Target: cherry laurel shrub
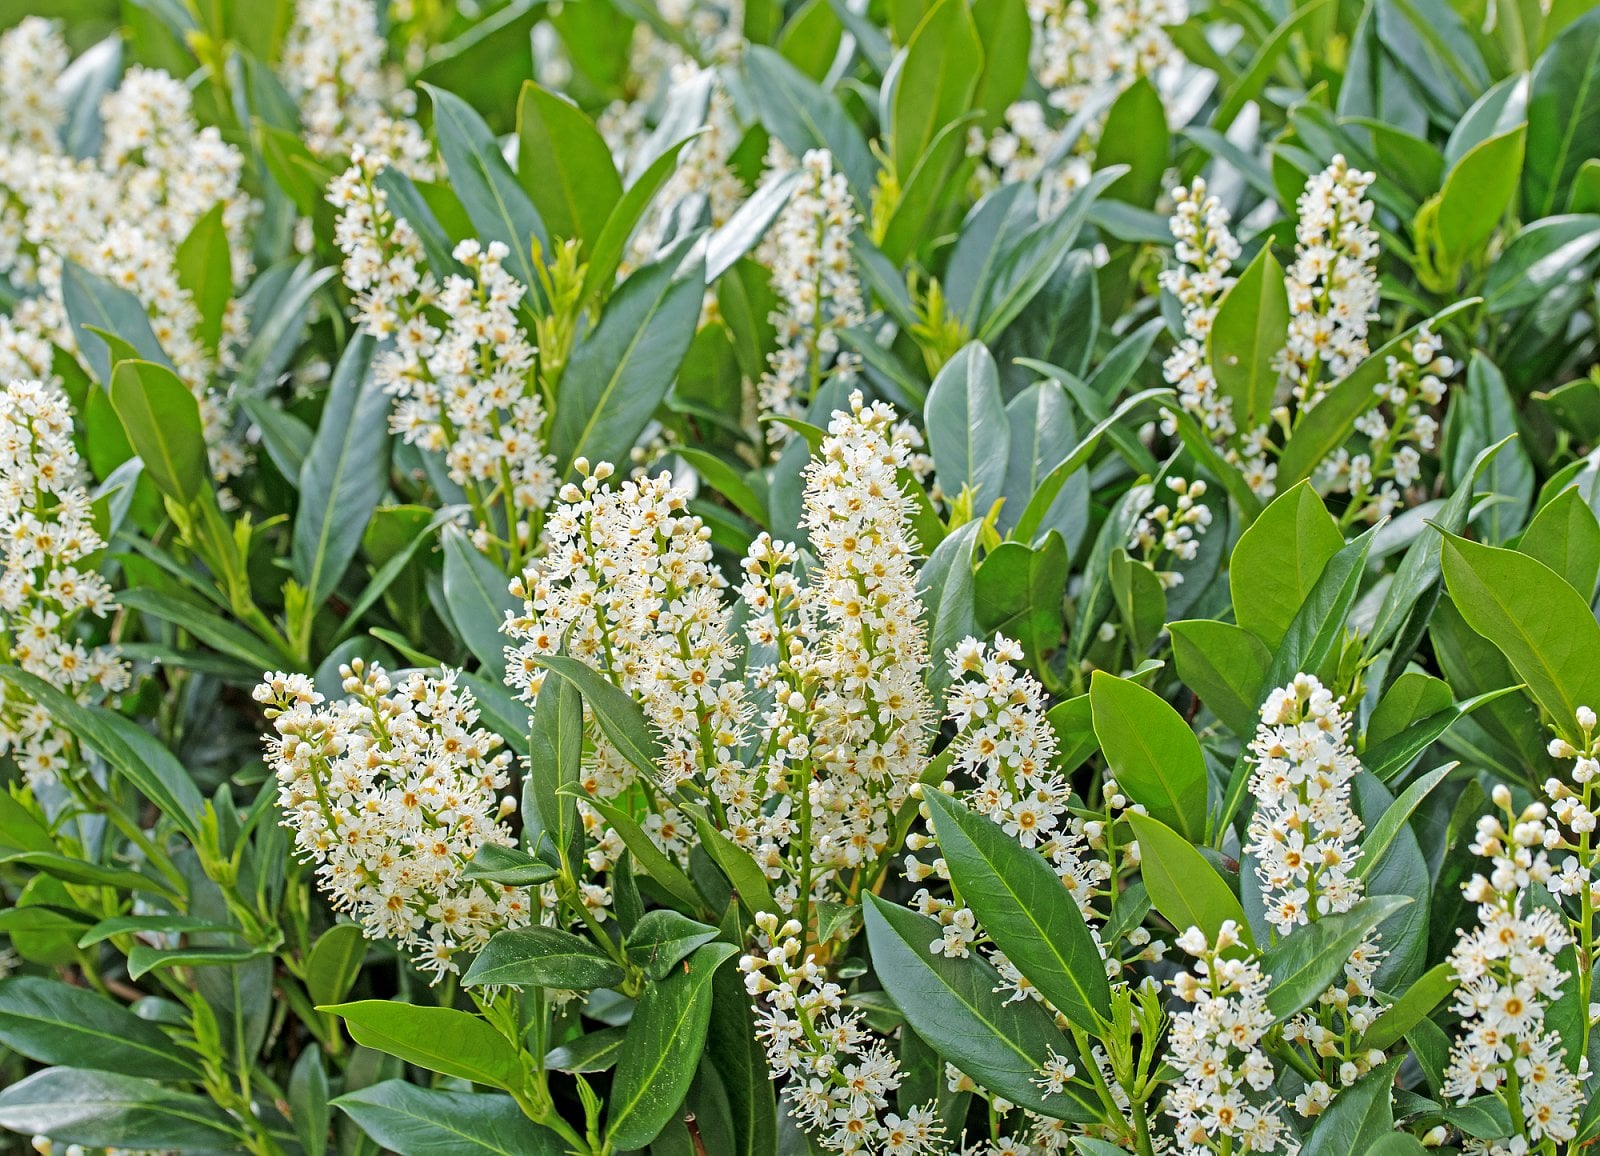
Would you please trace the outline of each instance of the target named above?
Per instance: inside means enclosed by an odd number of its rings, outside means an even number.
[[[1506,7],[1445,0],[1247,5],[1191,0],[82,0],[0,7],[0,1140],[12,1152],[649,1156],[1246,1156],[1571,1156],[1600,1141],[1600,620],[1600,13],[1589,0]]]

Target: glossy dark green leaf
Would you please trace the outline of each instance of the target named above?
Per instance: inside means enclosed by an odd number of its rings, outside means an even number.
[[[558,1156],[566,1147],[557,1135],[531,1122],[509,1095],[477,1094],[426,1089],[395,1078],[338,1097],[331,1102],[388,1151],[404,1156],[448,1156],[455,1153],[500,1156]]]
[[[165,819],[194,840],[199,838],[199,817],[204,811],[205,801],[185,768],[158,739],[131,721],[105,708],[80,704],[41,679],[11,667],[0,667],[0,679],[26,694],[49,710],[53,720],[67,727],[83,743],[107,760],[113,769],[158,807]]]
[[[614,1149],[624,1151],[641,1148],[657,1136],[684,1100],[703,1051],[711,1013],[711,987],[714,973],[737,949],[731,944],[716,942],[702,945],[663,980],[648,984],[630,1023],[612,1087],[605,1138]]]
[[[593,243],[582,287],[582,297],[586,302],[609,294],[629,241],[652,204],[654,198],[675,170],[681,152],[689,142],[688,137],[670,143],[627,187],[622,197],[611,211],[599,236]]]
[[[878,167],[859,129],[834,94],[828,93],[772,49],[754,45],[741,58],[749,93],[754,102],[756,115],[767,131],[797,157],[812,149],[827,149],[858,199],[865,200],[872,187]]]
[[[1399,1042],[1420,1020],[1429,1015],[1450,995],[1457,983],[1452,965],[1447,961],[1435,966],[1419,978],[1376,1019],[1362,1037],[1359,1045],[1363,1050],[1375,1048],[1383,1051]]]
[[[1209,619],[1190,619],[1169,624],[1175,661],[1182,680],[1229,729],[1242,738],[1254,734],[1272,654],[1258,637],[1238,625]]]
[[[574,1073],[586,1073],[610,1070],[619,1061],[626,1030],[620,1027],[607,1027],[587,1033],[551,1049],[544,1058],[545,1066],[553,1070]]]
[[[312,1043],[302,1051],[291,1070],[287,1091],[290,1109],[289,1115],[306,1156],[320,1156],[327,1151],[330,1116],[328,1100],[329,1089],[328,1078],[320,1047]]]
[[[306,959],[305,976],[307,992],[316,1005],[331,1004],[344,999],[354,984],[366,956],[369,944],[360,926],[353,923],[339,923],[329,928],[318,937]]]
[[[1270,246],[1265,246],[1221,299],[1206,342],[1206,355],[1220,390],[1232,401],[1232,411],[1241,429],[1252,429],[1266,420],[1273,405],[1280,375],[1276,365],[1286,340],[1289,318],[1289,302],[1282,268],[1273,255]]]
[[[536,240],[544,253],[551,253],[550,238],[540,214],[512,172],[493,134],[474,109],[455,95],[426,83],[424,87],[433,99],[436,134],[451,184],[483,242],[500,241],[508,247],[507,268],[534,294],[540,283],[533,261],[531,244]]]
[[[497,566],[477,550],[470,539],[458,526],[446,525],[442,535],[444,558],[443,588],[450,612],[462,640],[484,668],[498,679],[504,676],[506,669],[505,651],[507,639],[501,630],[507,612],[520,611],[520,605],[510,594],[506,578]]]
[[[1443,571],[1451,596],[1469,626],[1499,647],[1537,701],[1552,715],[1552,725],[1561,733],[1576,738],[1575,711],[1600,699],[1600,629],[1587,603],[1562,577],[1537,560],[1516,552],[1482,545],[1448,535],[1443,542]],[[1526,613],[1529,606],[1539,606],[1538,614]]]
[[[1006,404],[1011,452],[1004,483],[1004,502],[997,523],[1001,533],[1008,533],[1019,523],[1034,494],[1053,469],[1071,453],[1077,438],[1073,409],[1059,380],[1042,380],[1029,386]],[[1069,555],[1075,554],[1089,526],[1089,486],[1087,473],[1080,470],[1067,478],[1034,532],[1036,537],[1054,530],[1060,533]]]
[[[175,270],[180,286],[189,293],[200,318],[196,333],[205,349],[215,352],[222,337],[225,309],[233,294],[232,263],[228,238],[223,219],[225,202],[220,201],[199,219],[175,251]]]
[[[626,976],[624,969],[611,958],[585,939],[554,927],[532,926],[497,933],[479,953],[462,978],[463,986],[494,985],[564,989],[581,991],[621,984]]]
[[[656,774],[660,760],[660,744],[639,706],[628,694],[602,674],[579,660],[563,655],[540,656],[539,663],[553,674],[574,684],[606,737],[623,757],[637,769],[648,775]]]
[[[111,376],[111,399],[133,449],[144,462],[146,475],[169,497],[186,505],[210,491],[211,477],[198,403],[190,390],[171,370],[150,361],[121,361]]]
[[[1568,488],[1544,505],[1529,524],[1517,545],[1519,551],[1539,561],[1561,576],[1585,599],[1592,598],[1600,572],[1600,522],[1577,488]]]
[[[986,634],[997,633],[1018,641],[1031,662],[1040,663],[1060,645],[1063,628],[1063,608],[1068,578],[1067,551],[1058,532],[1051,531],[1037,550],[1016,542],[1005,542],[984,558],[974,576],[974,605],[979,625]]]
[[[41,1063],[116,1072],[153,1079],[190,1080],[199,1072],[189,1053],[175,1045],[156,1025],[142,1019],[110,999],[86,989],[35,976],[16,976],[0,981],[0,1044]]]
[[[1389,916],[1413,901],[1406,896],[1379,896],[1363,899],[1347,912],[1327,916],[1295,930],[1262,953],[1261,972],[1271,979],[1266,998],[1268,1008],[1280,1022],[1309,1006],[1341,975],[1350,955],[1372,929]]]
[[[1592,10],[1568,26],[1542,54],[1533,70],[1528,102],[1527,165],[1523,174],[1523,216],[1529,220],[1550,215],[1565,209],[1569,189],[1582,163],[1593,154],[1593,142],[1600,137],[1600,14]]]
[[[704,264],[698,261],[681,268],[677,256],[672,256],[638,270],[613,294],[597,326],[576,345],[563,372],[549,443],[563,471],[569,471],[578,457],[592,462],[626,463],[631,449],[664,398],[691,344],[704,293]]]
[[[1075,1089],[1046,1099],[1032,1080],[1052,1048],[1061,1051],[1068,1046],[1048,1013],[1035,1001],[1003,1002],[998,972],[977,957],[950,958],[932,953],[930,945],[942,937],[936,922],[870,894],[865,909],[865,924],[876,975],[909,1023],[933,1048],[986,1088],[1036,1112],[1056,1118],[1080,1121],[1098,1117],[1098,1105],[1086,1104]]]
[[[1380,1065],[1340,1092],[1317,1119],[1308,1139],[1301,1148],[1302,1156],[1345,1156],[1366,1151],[1375,1141],[1393,1132],[1394,1124],[1391,1096],[1395,1072],[1401,1061],[1398,1057]]]
[[[1477,144],[1460,159],[1448,175],[1438,200],[1436,225],[1443,253],[1451,269],[1478,252],[1504,217],[1515,195],[1522,171],[1527,132],[1523,125]]]
[[[1405,346],[1423,326],[1433,333],[1444,331],[1450,318],[1481,303],[1475,298],[1470,298],[1445,308],[1427,320],[1409,328],[1378,349],[1329,391],[1311,412],[1300,418],[1279,459],[1277,482],[1281,490],[1309,478],[1317,466],[1348,439],[1356,421],[1379,401],[1374,387],[1387,379],[1389,358],[1403,356]]]
[[[462,879],[479,880],[517,887],[535,886],[553,879],[558,873],[555,867],[513,847],[487,843],[477,851],[462,874]]]
[[[139,358],[171,369],[171,362],[157,340],[144,307],[133,293],[85,270],[74,261],[64,262],[61,274],[61,295],[68,323],[96,381],[108,389],[112,383],[113,355],[110,344],[93,331],[110,334],[131,346]]]
[[[932,814],[934,831],[955,887],[995,943],[1039,991],[1078,1028],[1099,1035],[1111,999],[1103,960],[1075,899],[1045,859],[985,817],[942,792],[928,790],[923,797]]]
[[[335,368],[323,413],[299,475],[300,506],[294,524],[292,559],[294,574],[309,593],[312,606],[320,606],[333,592],[358,551],[364,531],[386,491],[388,482],[390,398],[371,371],[376,345],[370,336],[354,335]]]
[[[0,1126],[26,1135],[43,1134],[61,1143],[74,1143],[97,1148],[134,1146],[150,1149],[205,1150],[237,1150],[241,1130],[220,1108],[199,1096],[167,1088],[151,1080],[104,1071],[52,1066],[0,1090]]]
[[[1375,527],[1348,543],[1329,560],[1276,648],[1267,679],[1268,686],[1286,685],[1297,672],[1318,670],[1335,654],[1346,633],[1346,621],[1355,606],[1365,574],[1367,561],[1379,527]]]
[[[719,937],[719,929],[696,921],[669,909],[647,911],[628,934],[624,946],[629,960],[646,971],[654,980],[664,979],[674,966],[702,945]]]
[[[894,81],[889,122],[890,156],[896,172],[903,180],[909,176],[941,128],[968,111],[983,59],[977,28],[965,0],[938,0],[929,7],[908,44]]]
[[[941,488],[953,498],[967,488],[974,492],[974,511],[983,511],[1002,495],[1010,453],[1010,430],[997,367],[987,347],[975,341],[964,346],[938,373],[929,391],[924,415],[928,439]]]

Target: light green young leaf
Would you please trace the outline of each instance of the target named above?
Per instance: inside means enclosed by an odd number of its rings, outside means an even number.
[[[1337,524],[1309,483],[1301,483],[1283,492],[1268,505],[1235,546],[1229,565],[1229,578],[1236,622],[1275,650],[1327,565],[1345,544]]]
[[[1255,942],[1241,903],[1225,881],[1190,841],[1153,817],[1130,811],[1127,816],[1140,846],[1142,873],[1152,905],[1180,932],[1196,926],[1213,942],[1224,921],[1236,923],[1239,937],[1248,946]]]
[[[1207,778],[1203,754],[1192,730],[1172,707],[1158,696],[1135,683],[1096,670],[1091,680],[1089,697],[1094,714],[1094,728],[1108,764],[1124,794],[1145,807],[1150,815],[1185,835],[1192,842],[1202,838],[1207,807]]]
[[[319,1006],[317,1010],[340,1015],[355,1042],[431,1071],[504,1090],[521,1089],[525,1076],[517,1048],[480,1017],[451,1008],[415,1005],[382,1000],[363,1001]]]
[[[1240,429],[1252,429],[1265,421],[1274,401],[1279,375],[1276,362],[1286,343],[1289,318],[1289,305],[1283,270],[1267,245],[1222,297],[1206,343],[1206,354],[1219,388],[1230,400]]]

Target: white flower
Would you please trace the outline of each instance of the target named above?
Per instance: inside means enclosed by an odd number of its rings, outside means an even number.
[[[827,978],[827,971],[810,956],[802,957],[801,926],[793,919],[780,926],[776,915],[764,913],[757,916],[757,948],[739,961],[750,994],[757,998],[756,1035],[766,1049],[768,1064],[774,1076],[787,1081],[794,1119],[831,1151],[879,1156],[906,1156],[947,1151],[931,1105],[914,1108],[903,1117],[889,1110],[902,1078],[899,1062],[884,1042],[865,1027],[859,1011],[845,1009],[845,990]]]
[[[356,145],[390,156],[407,175],[419,180],[433,180],[432,150],[412,116],[415,111],[415,93],[405,89],[400,71],[384,68],[385,39],[379,29],[379,5],[372,0],[297,0],[279,69],[286,88],[298,104],[306,146],[317,156],[348,156]]]
[[[769,318],[777,330],[778,346],[769,356],[769,369],[758,384],[760,410],[764,415],[799,416],[825,375],[851,381],[855,372],[855,357],[840,349],[839,331],[862,323],[866,314],[850,246],[850,236],[862,224],[843,174],[834,170],[832,155],[824,150],[807,151],[799,167],[803,178],[777,220],[762,251],[772,271],[772,282],[780,306]],[[768,425],[769,441],[784,441],[792,432],[779,422]],[[774,165],[774,176],[782,175],[783,165]]]
[[[269,674],[253,693],[277,732],[266,739],[268,761],[276,773],[284,825],[294,832],[297,854],[316,865],[317,880],[335,908],[356,916],[368,938],[388,938],[412,952],[420,967],[439,976],[459,970],[455,955],[480,949],[497,931],[528,924],[539,901],[522,888],[462,878],[466,867],[482,846],[514,844],[512,833],[502,822],[511,801],[498,795],[508,786],[511,758],[498,735],[477,727],[478,713],[472,693],[456,686],[453,671],[435,679],[416,672],[395,688],[381,667],[367,669],[359,660],[340,670],[347,699],[326,705],[306,675]]]
[[[1191,927],[1179,936],[1178,943],[1197,958],[1193,972],[1181,972],[1171,983],[1179,998],[1194,1005],[1173,1015],[1166,1060],[1180,1075],[1168,1091],[1164,1109],[1175,1121],[1174,1135],[1180,1152],[1191,1154],[1221,1151],[1218,1141],[1228,1144],[1232,1152],[1295,1152],[1299,1146],[1279,1115],[1281,1101],[1256,1096],[1272,1086],[1274,1070],[1259,1042],[1276,1021],[1264,998],[1271,978],[1262,974],[1257,960],[1224,955],[1223,936],[1210,945],[1200,929]]]
[[[1164,588],[1170,589],[1183,581],[1182,573],[1174,569],[1164,569],[1162,564],[1189,561],[1197,556],[1200,539],[1213,521],[1210,508],[1201,501],[1207,491],[1207,484],[1201,480],[1190,482],[1179,476],[1167,478],[1166,485],[1174,496],[1173,504],[1160,503],[1146,509],[1134,527],[1129,542],[1129,550],[1154,571]]]
[[[451,481],[466,488],[489,518],[477,526],[475,542],[484,550],[506,532],[488,511],[502,508],[511,524],[510,556],[520,558],[533,546],[533,522],[554,497],[558,478],[544,439],[547,415],[536,378],[536,349],[522,326],[519,310],[527,289],[504,268],[510,250],[501,242],[462,241],[451,254],[465,272],[446,275],[441,283],[427,266],[419,237],[406,219],[394,216],[380,178],[390,159],[356,146],[350,168],[330,184],[328,199],[339,211],[335,238],[344,254],[343,279],[355,295],[358,328],[378,339],[393,338],[374,363],[374,376],[396,400],[389,426],[407,442],[442,457]]]
[[[1369,322],[1376,318],[1379,289],[1376,268],[1379,235],[1370,224],[1374,205],[1364,196],[1375,175],[1350,168],[1342,156],[1336,155],[1327,168],[1311,177],[1297,202],[1296,259],[1286,271],[1290,310],[1289,333],[1279,365],[1303,411],[1312,410],[1332,383],[1342,379],[1368,356],[1367,334]]]
[[[62,291],[62,275],[68,260],[132,294],[146,311],[153,334],[178,374],[198,397],[213,475],[221,482],[240,473],[250,458],[234,429],[219,371],[232,369],[245,321],[243,306],[231,299],[222,311],[220,339],[202,332],[202,316],[191,292],[179,282],[176,252],[202,218],[220,206],[234,284],[241,284],[250,271],[248,228],[255,207],[239,188],[244,157],[213,128],[198,125],[188,88],[165,72],[135,66],[127,70],[119,87],[101,100],[102,142],[98,157],[80,160],[64,154],[44,123],[56,115],[42,96],[33,115],[22,110],[13,136],[0,135],[0,272],[21,296],[0,321],[0,378],[36,378],[55,383],[52,344],[79,354],[81,334],[68,324]],[[51,26],[28,20],[0,38],[0,60],[38,53],[38,69],[55,69],[62,50]],[[22,66],[17,82],[43,76]],[[11,103],[0,86],[0,107]]]
[[[82,470],[72,439],[72,418],[67,400],[58,390],[37,381],[14,381],[0,395],[0,642],[0,656],[84,703],[126,688],[130,670],[111,647],[87,648],[77,632],[86,614],[103,618],[111,608],[111,589],[93,566],[93,558],[105,545],[94,526],[90,499],[81,484]],[[69,734],[27,696],[0,683],[0,755],[10,754],[31,785],[48,781],[69,771],[77,749]]]
[[[1321,916],[1349,910],[1361,896],[1361,884],[1353,875],[1363,826],[1350,807],[1351,781],[1362,768],[1348,742],[1351,719],[1313,675],[1299,674],[1290,685],[1274,690],[1260,710],[1261,722],[1248,750],[1255,769],[1249,785],[1257,804],[1248,829],[1247,850],[1255,859],[1268,921],[1284,934]]]
[[[1506,808],[1510,829],[1492,814],[1481,817],[1472,849],[1490,860],[1490,875],[1476,875],[1463,890],[1478,906],[1478,926],[1461,933],[1450,958],[1459,982],[1454,1005],[1461,1019],[1442,1093],[1461,1102],[1483,1091],[1505,1096],[1503,1089],[1514,1071],[1524,1131],[1516,1140],[1537,1144],[1547,1138],[1559,1143],[1572,1139],[1582,1096],[1580,1081],[1566,1068],[1558,1036],[1544,1027],[1545,1011],[1570,977],[1557,967],[1557,954],[1574,940],[1559,913],[1533,904],[1526,890],[1551,876],[1543,845],[1547,809],[1537,801],[1518,816]]]

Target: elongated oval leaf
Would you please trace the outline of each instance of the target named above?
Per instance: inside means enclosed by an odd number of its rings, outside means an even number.
[[[614,294],[596,327],[576,346],[562,375],[550,443],[562,470],[568,472],[577,458],[626,464],[629,452],[668,391],[691,344],[704,293],[704,262],[697,262],[680,269],[677,259],[671,255],[634,273]]]
[[[1289,302],[1282,268],[1273,256],[1270,245],[1265,247],[1222,297],[1206,343],[1206,353],[1218,386],[1232,403],[1235,420],[1240,429],[1253,429],[1263,421],[1272,407],[1279,377],[1276,362],[1286,340],[1289,318]]]
[[[1376,925],[1413,901],[1406,896],[1377,896],[1361,900],[1347,912],[1326,916],[1308,925],[1300,927],[1265,952],[1261,959],[1261,971],[1271,979],[1265,1002],[1279,1022],[1310,1006],[1341,974],[1353,951]]]
[[[294,525],[292,560],[295,576],[309,592],[313,605],[321,605],[336,587],[359,548],[363,534],[388,485],[390,400],[370,372],[375,343],[370,337],[357,334],[346,348],[333,376],[325,408],[299,475],[300,506]]]
[[[623,968],[587,940],[554,927],[534,926],[498,932],[484,947],[462,978],[463,986],[498,985],[541,987],[582,991],[621,984],[626,974]]]
[[[332,1102],[383,1148],[403,1156],[441,1156],[445,1153],[478,1154],[485,1156],[558,1156],[566,1147],[557,1135],[531,1122],[512,1098],[504,1095],[463,1093],[422,1088],[402,1080],[389,1080],[342,1095]]]
[[[1042,856],[1025,848],[994,823],[941,792],[929,790],[923,796],[932,814],[935,833],[955,886],[993,941],[1041,993],[1076,1026],[1097,1035],[1111,1001],[1104,961],[1075,900]]]
[[[35,1073],[0,1092],[0,1126],[26,1135],[45,1134],[56,1141],[95,1147],[235,1151],[240,1145],[241,1130],[221,1109],[199,1096],[170,1089],[150,1080],[110,1072],[68,1067],[52,1067]]]
[[[570,101],[530,80],[523,83],[518,105],[518,176],[546,225],[557,238],[578,238],[592,248],[624,191],[606,143],[590,119]]]
[[[94,992],[36,976],[17,976],[0,982],[0,1044],[42,1063],[109,1071],[155,1079],[183,1080],[195,1078],[199,1070],[187,1053],[173,1044],[157,1025],[140,1018],[113,1001]]]
[[[976,957],[950,958],[932,953],[931,944],[942,936],[936,922],[869,893],[864,911],[866,930],[877,977],[917,1034],[979,1084],[1017,1104],[1053,1118],[1083,1121],[1098,1117],[1098,1105],[1085,1104],[1070,1087],[1063,1094],[1045,1097],[1033,1081],[1052,1048],[1064,1053],[1069,1046],[1046,1009],[1032,1000],[1004,1003],[997,971]]]
[[[120,362],[111,377],[111,399],[132,447],[145,464],[145,472],[166,495],[186,505],[208,491],[211,483],[205,440],[197,401],[187,386],[169,368],[147,361],[132,360]]]
[[[537,293],[540,282],[532,260],[532,242],[537,241],[544,253],[551,253],[550,239],[540,215],[514,175],[492,133],[477,112],[459,98],[432,85],[423,84],[434,102],[436,132],[451,184],[482,240],[503,242],[509,249],[507,268],[533,293]]]
[[[1175,831],[1147,815],[1129,811],[1127,818],[1139,843],[1142,874],[1152,905],[1180,932],[1196,926],[1212,941],[1224,922],[1231,920],[1238,926],[1238,933],[1247,945],[1254,940],[1240,900],[1194,846]]]
[[[318,1006],[318,1010],[341,1016],[355,1042],[431,1071],[505,1090],[521,1087],[525,1076],[517,1048],[482,1018],[453,1008],[420,1006],[382,1000],[366,1000],[349,1003]]]
[[[1203,837],[1207,807],[1207,772],[1199,743],[1181,716],[1159,696],[1128,680],[1096,671],[1091,680],[1090,695],[1095,731],[1108,764],[1124,794],[1145,806],[1150,814],[1196,842]]]
[[[1010,431],[997,367],[987,347],[972,341],[941,368],[930,389],[925,410],[928,439],[941,487],[952,497],[969,487],[975,495],[974,510],[982,510],[1002,495],[1010,452]]]
[[[1562,577],[1532,557],[1447,535],[1443,541],[1442,566],[1450,596],[1469,626],[1496,645],[1528,687],[1535,699],[1549,712],[1556,730],[1576,740],[1576,708],[1600,702],[1600,627],[1586,602]]]
[[[614,1081],[609,1105],[606,1138],[614,1150],[625,1151],[642,1148],[660,1133],[685,1098],[702,1054],[711,1014],[712,979],[716,971],[738,949],[729,943],[715,942],[701,946],[665,979],[647,986],[629,1026]]]

